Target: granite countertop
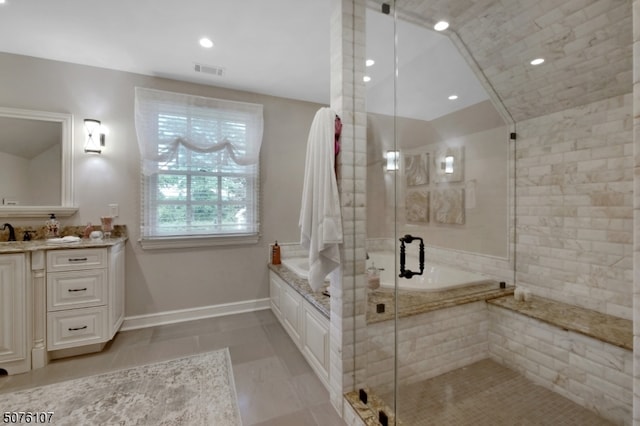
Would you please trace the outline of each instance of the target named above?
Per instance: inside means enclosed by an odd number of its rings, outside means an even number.
[[[309,285],[307,279],[302,278],[285,266],[269,264],[269,269],[273,271],[294,289],[319,310],[321,314],[327,318],[330,318],[330,297],[323,294],[321,292],[328,290],[328,282],[319,292],[314,292]]]
[[[16,227],[16,236],[21,239],[26,229],[34,233],[32,241],[6,241],[7,232],[1,232],[3,240],[0,240],[0,254],[17,253],[28,252],[42,250],[51,250],[85,248],[96,248],[112,246],[128,240],[126,225],[115,225],[112,234],[110,238],[95,240],[84,238],[77,242],[67,243],[48,243],[44,235],[42,228],[36,230]],[[68,226],[61,229],[60,236],[83,236],[85,226]],[[101,227],[94,227],[98,231]]]
[[[398,290],[398,304],[400,311],[399,318],[407,317],[431,311],[479,301],[484,301],[497,297],[514,294],[514,287],[508,287],[501,289],[498,282],[491,281],[466,287],[442,291],[426,292]],[[379,289],[369,292],[368,299],[367,320],[369,324],[395,319],[395,292],[391,289]],[[384,304],[384,312],[377,313],[378,304]]]
[[[580,307],[536,296],[529,301],[518,301],[512,297],[504,297],[493,299],[487,302],[493,305],[508,309],[556,326],[566,330],[573,331],[611,344],[629,350],[633,350],[633,325],[632,321]]]

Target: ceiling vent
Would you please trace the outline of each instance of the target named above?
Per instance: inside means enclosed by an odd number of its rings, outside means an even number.
[[[225,72],[225,69],[221,67],[201,64],[195,63],[194,68],[195,71],[198,72],[209,74],[217,76],[223,76]]]

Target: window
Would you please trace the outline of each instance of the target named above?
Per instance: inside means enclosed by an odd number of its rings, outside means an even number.
[[[262,106],[140,88],[136,88],[136,128],[142,159],[142,216],[141,231],[143,248],[165,247],[168,239],[182,246],[194,245],[194,239],[209,245],[214,238],[218,242],[256,241],[259,233],[259,154],[262,136]]]

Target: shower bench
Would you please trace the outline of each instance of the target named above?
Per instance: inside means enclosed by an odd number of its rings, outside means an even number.
[[[603,417],[617,424],[631,424],[633,392],[633,323],[629,320],[536,296],[530,301],[518,301],[511,297],[502,297],[486,301],[489,314],[489,354],[491,358],[521,373],[536,383],[554,391],[598,413]]]
[[[487,300],[490,305],[498,306],[547,323],[567,331],[573,331],[628,350],[633,350],[633,325],[632,321],[580,307],[540,297],[535,297],[530,301],[518,301],[513,297],[508,296]]]

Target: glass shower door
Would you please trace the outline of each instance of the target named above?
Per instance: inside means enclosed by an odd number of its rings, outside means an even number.
[[[510,241],[512,176],[510,170],[510,136],[513,126],[478,77],[478,72],[467,60],[455,32],[441,33],[432,28],[435,22],[416,18],[407,1],[399,0],[367,11],[367,58],[376,62],[366,68],[367,146],[367,291],[367,313],[366,380],[370,399],[375,395],[377,412],[383,410],[391,425],[396,418],[404,425],[436,424],[434,418],[451,423],[451,411],[459,409],[455,402],[465,379],[451,379],[446,375],[464,371],[487,358],[488,318],[484,300],[473,296],[481,292],[499,291],[498,276],[486,274],[486,265],[498,262],[509,270],[512,246]],[[423,7],[436,7],[424,1]]]
[[[373,416],[382,423],[394,424],[395,402],[396,345],[395,332],[395,292],[397,275],[396,238],[396,201],[397,174],[400,158],[396,142],[395,83],[395,22],[393,8],[391,4],[390,7],[368,8],[366,12],[366,66],[365,71],[367,126],[367,212],[366,273],[367,277],[366,346],[362,351],[365,362],[366,389]]]

